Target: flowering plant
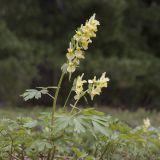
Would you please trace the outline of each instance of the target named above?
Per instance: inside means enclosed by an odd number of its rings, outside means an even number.
[[[57,106],[57,100],[60,88],[65,74],[69,74],[70,79],[72,77],[71,76],[76,70],[80,63],[81,59],[85,59],[85,52],[88,48],[89,43],[92,43],[92,38],[97,36],[96,35],[98,25],[100,25],[99,21],[95,19],[95,14],[92,14],[94,15],[90,17],[90,19],[86,21],[84,25],[83,24],[77,29],[75,34],[71,40],[69,44],[69,47],[66,54],[67,62],[62,65],[61,70],[62,68],[62,73],[59,81],[57,87],[43,87],[39,88],[42,90],[26,90],[26,92],[21,96],[26,100],[33,98],[37,99],[41,97],[41,94],[46,94],[52,98],[53,99],[52,120],[52,124],[54,120],[54,115],[56,111]],[[106,77],[106,73],[103,73],[101,77],[97,80],[95,76],[92,80],[83,80],[84,74],[75,78],[71,91],[68,96],[66,100],[63,108],[65,108],[67,104],[70,97],[72,91],[76,92],[74,97],[75,101],[74,105],[70,105],[72,108],[72,113],[74,110],[79,100],[87,94],[90,94],[92,101],[95,95],[100,95],[101,91],[102,93],[102,88],[107,87],[109,79],[110,78]],[[56,90],[54,95],[49,94],[49,89],[54,89]],[[88,84],[88,88],[84,89],[84,84]]]
[[[80,109],[77,105],[80,99],[88,94],[91,98],[92,101],[96,95],[101,95],[102,89],[108,86],[109,79],[104,71],[99,79],[95,75],[92,79],[86,80],[84,78],[84,74],[79,75],[74,79],[73,84],[62,109],[57,111],[57,100],[63,79],[65,75],[69,75],[70,80],[72,75],[75,71],[80,63],[80,60],[85,58],[85,52],[88,48],[89,43],[91,43],[93,37],[96,37],[97,27],[100,23],[95,18],[95,13],[85,24],[78,28],[69,45],[68,51],[66,55],[67,59],[66,63],[63,64],[62,68],[62,72],[57,86],[39,87],[36,89],[27,89],[25,93],[21,95],[24,99],[26,101],[33,98],[38,99],[43,95],[48,95],[53,101],[52,113],[42,113],[40,117],[35,119],[26,117],[19,117],[15,120],[3,119],[0,124],[0,160],[77,160],[104,160],[108,159],[113,160],[117,160],[122,159],[126,160],[130,159],[132,160],[139,159],[143,160],[152,159],[156,159],[159,155],[160,142],[158,142],[160,135],[159,129],[151,127],[149,119],[145,119],[143,125],[132,129],[132,128],[116,119],[114,119],[110,116],[106,116],[103,112],[99,112],[93,108]],[[74,104],[70,104],[71,111],[67,112],[66,108],[71,97],[71,92],[74,92]],[[50,90],[55,90],[54,95],[51,94]]]

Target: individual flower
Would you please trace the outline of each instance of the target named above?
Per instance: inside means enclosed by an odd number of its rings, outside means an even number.
[[[85,50],[89,49],[88,48],[89,43],[93,42],[85,37],[83,38],[82,38],[80,42],[83,49]]]
[[[91,80],[88,80],[89,85],[90,84],[94,84],[97,83],[96,76],[93,76],[95,77]]]
[[[76,69],[76,67],[74,63],[70,62],[69,62],[67,67],[67,71],[70,73],[74,72]]]
[[[70,62],[73,58],[74,60],[75,55],[72,48],[68,48],[68,51],[66,55],[67,58]]]
[[[77,49],[76,47],[75,53],[75,57],[79,59],[84,59],[85,58],[84,55],[84,50],[83,52],[79,46]]]
[[[77,41],[79,41],[81,39],[82,33],[80,31],[76,31],[76,34],[72,37]]]
[[[76,94],[74,98],[75,98],[75,100],[79,99],[80,98],[82,93],[83,93],[83,84],[87,82],[86,80],[82,80],[82,79],[84,75],[83,73],[82,75],[77,77],[78,78],[74,81],[74,85],[73,90],[74,90]]]
[[[147,129],[150,127],[151,123],[150,124],[150,120],[151,119],[147,118],[143,120],[144,125],[143,126]]]
[[[85,25],[81,25],[81,27],[77,29],[76,33],[73,37],[70,43],[67,54],[66,53],[67,61],[67,65],[66,63],[67,70],[70,74],[74,72],[75,71],[77,66],[79,65],[80,59],[84,59],[85,58],[84,53],[84,51],[88,49],[88,47],[89,43],[93,43],[92,42],[91,38],[96,37],[97,27],[99,24],[100,26],[99,20],[98,22],[95,18],[95,14],[87,21],[86,21]]]
[[[94,86],[90,89],[92,90],[89,92],[92,100],[93,100],[94,96],[99,95],[100,95],[101,91],[101,88]]]
[[[108,85],[109,79],[110,78],[106,77],[105,78],[106,72],[104,72],[98,81],[99,84],[101,88],[109,86]]]

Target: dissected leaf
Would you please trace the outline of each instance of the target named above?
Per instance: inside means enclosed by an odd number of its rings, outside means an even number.
[[[24,127],[28,128],[32,128],[36,127],[38,122],[35,120],[34,121],[28,122],[23,125]]]
[[[26,101],[30,100],[28,99],[33,99],[33,98],[37,99],[41,98],[42,94],[47,94],[48,92],[48,90],[47,89],[43,89],[39,91],[40,90],[32,89],[27,89],[26,92],[21,95],[24,99]]]

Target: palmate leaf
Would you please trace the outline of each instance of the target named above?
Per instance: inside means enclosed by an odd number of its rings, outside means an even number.
[[[83,118],[86,123],[86,128],[90,128],[91,129],[91,133],[96,137],[96,134],[99,133],[106,136],[109,136],[111,132],[109,128],[109,125],[111,121],[112,121],[110,116],[104,116],[100,115],[102,116],[94,115],[84,115],[84,117]]]
[[[78,117],[73,119],[74,127],[74,131],[78,133],[86,132],[85,131],[86,129],[83,125],[84,123],[82,119]]]
[[[32,128],[36,127],[38,122],[35,120],[33,120],[33,121],[25,123],[23,126],[24,127],[28,128]]]
[[[58,131],[66,129],[69,125],[69,124],[72,120],[72,117],[71,116],[62,114],[63,115],[55,115],[56,119],[55,123],[56,125],[56,127]]]
[[[59,130],[66,130],[70,128],[70,129],[72,128],[74,132],[79,133],[84,133],[86,129],[85,122],[83,121],[83,117],[79,116],[67,115],[64,114],[60,115],[56,115],[56,119],[55,123],[57,127],[56,126],[57,130],[61,131]]]
[[[99,123],[95,121],[92,121],[93,126],[95,131],[100,133],[106,136],[109,136],[109,134],[106,128]]]
[[[90,134],[94,135],[95,138],[96,136],[96,134],[99,133],[106,136],[109,136],[110,132],[109,125],[110,120],[110,116],[105,117],[107,116],[89,115],[83,115],[83,113],[78,115],[64,114],[59,114],[55,115],[56,118],[55,123],[56,127],[55,128],[59,131],[65,131],[63,130],[67,131],[65,132],[73,130],[75,134],[76,133],[80,134],[83,133],[90,132]]]
[[[36,141],[32,143],[30,147],[26,149],[26,151],[28,154],[34,152],[43,152],[43,151],[51,149],[53,147],[50,143],[45,140],[36,140]]]
[[[33,98],[37,99],[41,98],[42,94],[47,94],[48,92],[48,90],[46,89],[39,90],[33,89],[28,89],[25,91],[26,92],[21,95],[24,99],[26,101],[30,100],[28,99],[33,99]]]

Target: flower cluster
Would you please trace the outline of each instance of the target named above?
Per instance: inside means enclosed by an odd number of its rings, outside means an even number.
[[[75,71],[77,66],[79,65],[80,59],[84,59],[84,51],[88,49],[88,44],[92,42],[91,38],[94,37],[96,37],[97,27],[99,24],[100,26],[99,20],[98,22],[95,18],[95,14],[87,21],[86,21],[85,25],[81,25],[81,27],[77,30],[75,35],[73,37],[70,43],[67,54],[66,53],[67,61],[67,72],[72,73]]]
[[[105,73],[107,72],[104,72],[99,79],[96,80],[96,75],[92,80],[88,80],[89,86],[88,93],[90,94],[92,101],[95,95],[100,95],[100,94],[102,90],[102,88],[109,86],[108,85],[109,78],[104,76],[107,74]]]
[[[89,83],[88,88],[85,92],[83,86],[84,83],[87,83],[87,81],[86,80],[82,80],[84,74],[81,74],[83,75],[76,77],[78,78],[74,81],[74,85],[73,89],[76,93],[75,98],[74,96],[75,100],[82,98],[80,97],[83,96],[86,92],[90,95],[92,100],[93,100],[94,96],[96,95],[100,95],[100,94],[102,90],[102,88],[107,87],[108,85],[109,78],[104,76],[107,74],[105,73],[103,73],[99,79],[95,79],[97,78],[95,76],[92,80],[88,80],[88,81],[88,85]]]
[[[86,80],[82,80],[84,74],[82,74],[82,75],[77,77],[77,78],[74,82],[73,89],[76,93],[75,97],[74,95],[75,100],[76,100],[80,99],[81,95],[83,92],[83,84],[87,82]]]

